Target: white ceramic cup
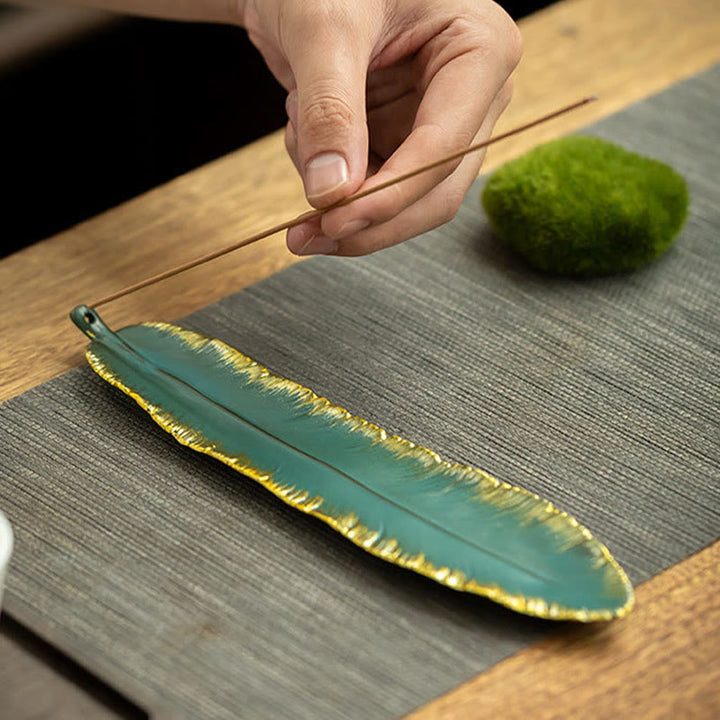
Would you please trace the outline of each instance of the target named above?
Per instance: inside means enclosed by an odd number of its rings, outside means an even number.
[[[13,533],[9,522],[5,516],[0,511],[0,608],[1,610],[3,592],[5,585],[5,580],[13,546]]]

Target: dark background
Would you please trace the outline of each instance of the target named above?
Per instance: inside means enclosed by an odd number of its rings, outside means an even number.
[[[80,31],[66,33],[62,40],[31,42],[27,52],[0,63],[0,164],[3,176],[0,234],[0,255],[7,254],[71,226],[148,189],[233,150],[284,125],[284,91],[274,79],[242,29],[216,25],[188,24],[140,19],[117,19],[89,24]],[[25,19],[30,11],[0,4],[0,24],[13,38],[14,24]],[[505,2],[504,7],[517,19],[551,0],[532,2]]]

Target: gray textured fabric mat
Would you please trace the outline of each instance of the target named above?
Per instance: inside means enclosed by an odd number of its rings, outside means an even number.
[[[590,132],[668,161],[687,177],[693,212],[674,249],[651,267],[626,277],[578,282],[539,277],[496,246],[479,209],[477,184],[454,223],[417,240],[366,259],[319,258],[300,264],[191,316],[184,324],[215,336],[383,427],[541,494],[575,515],[607,543],[635,582],[641,582],[720,536],[720,379],[720,205],[716,188],[720,165],[720,67],[594,125]],[[148,709],[166,708],[190,718],[388,718],[412,710],[554,629],[549,623],[518,616],[479,598],[463,596],[370,557],[314,519],[301,515],[219,463],[179,446],[129,400],[83,367],[14,399],[0,409],[4,438],[0,458],[0,503],[18,533],[7,596],[8,608]]]

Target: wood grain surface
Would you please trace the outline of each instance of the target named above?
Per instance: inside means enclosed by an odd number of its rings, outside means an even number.
[[[646,720],[665,718],[720,718],[720,572],[720,543],[716,543],[640,586],[637,592],[637,607],[626,620],[603,625],[575,627],[528,648],[411,715],[412,720],[458,720],[477,717],[544,720],[572,717],[598,718],[642,718]]]
[[[2,290],[0,400],[9,398],[81,364],[84,340],[67,319],[69,309],[184,261],[222,246],[307,209],[299,180],[284,152],[281,134],[277,133],[57,236],[0,261],[0,286]],[[526,650],[416,713],[416,717],[439,718],[530,715],[544,717],[719,717],[720,654],[717,649],[720,614],[718,567],[720,544],[711,547],[639,587],[637,610],[626,620],[598,629],[576,628]],[[521,22],[526,52],[516,75],[514,101],[495,131],[500,132],[593,92],[602,99],[582,110],[489,150],[486,171],[542,141],[574,130],[720,61],[720,4],[715,0],[637,0],[566,0]],[[285,250],[283,237],[275,237],[109,305],[103,314],[112,326],[143,320],[173,320],[264,277],[298,260]],[[66,679],[58,686],[34,656],[18,662],[29,688],[39,672],[46,690],[77,703],[79,717],[86,692]],[[14,652],[0,646],[3,659]]]

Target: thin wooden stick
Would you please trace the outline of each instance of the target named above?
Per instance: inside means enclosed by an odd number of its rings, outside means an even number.
[[[102,298],[90,306],[95,308],[168,278],[285,230],[296,226],[304,222],[318,217],[336,208],[345,206],[355,201],[448,163],[480,150],[509,137],[520,133],[587,104],[597,99],[594,95],[567,106],[499,135],[455,152],[429,164],[347,197],[325,208],[313,210],[264,230],[235,243],[145,279]]]

